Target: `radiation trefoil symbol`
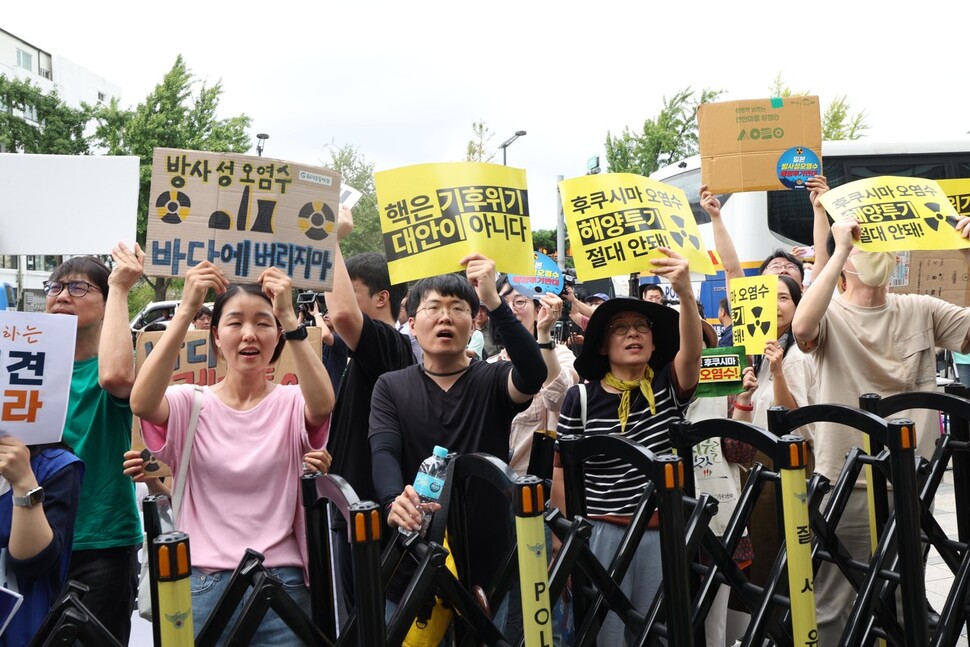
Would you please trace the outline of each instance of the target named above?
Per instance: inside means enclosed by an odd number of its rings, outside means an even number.
[[[751,309],[751,313],[755,320],[751,323],[747,324],[748,335],[753,337],[760,328],[762,335],[766,335],[770,328],[770,321],[761,321],[760,318],[764,310],[762,306],[756,306]]]
[[[178,224],[184,221],[189,215],[191,204],[190,198],[185,194],[179,191],[172,190],[164,192],[158,196],[155,203],[157,214],[163,222],[170,224]]]
[[[670,218],[680,230],[673,230],[669,232],[672,239],[681,247],[685,247],[685,241],[689,241],[694,248],[698,250],[700,249],[700,241],[698,237],[690,234],[685,228],[685,220],[678,216],[672,215]]]
[[[935,231],[939,231],[940,222],[947,222],[955,227],[957,223],[957,220],[951,216],[944,216],[941,212],[940,204],[935,202],[927,202],[923,204],[928,209],[933,212],[933,215],[923,219],[926,225]]]
[[[336,228],[336,217],[331,207],[325,203],[319,201],[306,203],[299,212],[298,226],[305,235],[312,240],[319,241],[328,237]]]

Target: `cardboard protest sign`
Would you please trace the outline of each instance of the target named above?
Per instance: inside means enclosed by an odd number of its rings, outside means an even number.
[[[85,156],[0,153],[0,193],[3,197],[3,225],[0,229],[0,254],[107,254],[119,240],[133,247],[136,235],[139,181],[139,158],[132,156]],[[97,222],[97,226],[79,226],[83,224]]]
[[[519,293],[532,298],[537,298],[546,293],[557,295],[561,294],[564,284],[564,278],[555,261],[548,256],[536,251],[534,255],[535,261],[533,274],[508,274],[508,282]]]
[[[821,130],[819,100],[816,96],[791,97],[706,103],[698,107],[698,128],[702,183],[716,193],[803,188],[807,179],[821,172],[818,160],[821,150]]]
[[[716,397],[736,394],[743,391],[742,382],[742,372],[747,365],[746,350],[740,346],[727,347],[702,349],[701,366],[699,381],[696,392],[697,398]]]
[[[882,176],[859,180],[840,186],[823,194],[820,199],[827,212],[836,221],[853,217],[860,223],[861,233],[856,246],[865,251],[946,250],[970,248],[970,242],[953,229],[959,217],[948,196],[936,181],[918,178]]]
[[[477,252],[495,261],[499,271],[517,274],[532,273],[533,254],[525,171],[500,165],[470,162],[450,163],[416,165],[375,173],[374,177],[380,212],[381,225],[391,282],[395,284],[464,269],[458,262],[466,255]]]
[[[38,444],[60,442],[62,435],[66,416],[74,358],[77,317],[69,315],[0,311],[0,362],[4,370],[0,370],[0,390],[2,397],[0,404],[0,431],[17,437],[26,444]]]
[[[733,278],[729,284],[729,300],[732,313],[732,329],[734,346],[743,346],[748,355],[763,355],[766,342],[770,340],[777,340],[777,309],[778,277],[774,275]]]
[[[714,274],[714,268],[698,229],[686,195],[681,189],[638,175],[625,172],[577,177],[561,181],[559,186],[577,274],[582,282],[622,274],[645,272],[651,269],[650,259],[667,258],[658,248],[667,247],[687,257],[692,272]]]
[[[897,254],[897,279],[890,283],[889,292],[903,294],[923,294],[936,297],[961,307],[970,306],[970,265],[962,250],[950,251],[924,251],[902,252]]]
[[[147,236],[146,275],[171,277],[184,276],[186,270],[204,260],[216,263],[230,278],[240,282],[254,282],[264,269],[275,266],[291,277],[294,287],[326,291],[331,287],[341,175],[328,169],[261,157],[158,148],[154,150]]]
[[[172,373],[170,384],[184,384],[213,385],[225,377],[226,365],[211,348],[209,342],[209,330],[189,330],[186,335]],[[267,380],[282,385],[298,384],[295,365],[290,347],[285,344],[279,360],[266,371]],[[138,421],[136,416],[132,429],[132,449],[143,453],[146,463],[145,471],[151,476],[165,477],[171,474],[168,466],[155,459],[145,448]],[[135,346],[136,373],[141,368],[152,349],[165,331],[139,333]],[[306,343],[310,344],[316,355],[322,357],[321,330],[315,326],[310,326]]]

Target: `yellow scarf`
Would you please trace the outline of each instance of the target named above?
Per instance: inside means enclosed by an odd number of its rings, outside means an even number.
[[[631,392],[638,387],[645,397],[649,406],[651,415],[656,415],[655,397],[652,388],[652,381],[654,374],[652,368],[648,365],[645,370],[644,376],[639,380],[631,380],[627,381],[616,378],[611,372],[607,372],[604,378],[604,384],[621,392],[621,398],[618,410],[618,416],[620,423],[620,432],[625,433],[626,424],[629,416],[631,403]]]

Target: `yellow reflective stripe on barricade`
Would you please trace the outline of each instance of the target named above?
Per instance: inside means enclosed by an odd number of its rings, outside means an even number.
[[[547,647],[553,644],[553,636],[550,600],[548,589],[548,571],[543,516],[526,517],[517,515],[515,519],[524,634],[526,647]]]
[[[781,481],[785,534],[788,562],[789,592],[792,613],[793,645],[816,645],[818,640],[816,610],[814,592],[814,581],[811,552],[811,532],[808,511],[805,469],[779,469]]]

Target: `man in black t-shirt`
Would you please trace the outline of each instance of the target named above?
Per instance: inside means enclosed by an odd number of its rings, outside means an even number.
[[[406,285],[391,285],[385,256],[375,253],[358,254],[344,262],[338,243],[335,254],[333,290],[326,297],[331,320],[337,333],[349,349],[349,362],[337,393],[327,448],[332,457],[330,473],[341,475],[354,489],[361,500],[377,500],[371,474],[371,455],[367,437],[367,425],[371,397],[376,381],[383,373],[404,368],[415,362],[409,339],[397,331],[394,325],[399,305],[406,292]],[[336,534],[341,536],[334,541],[338,561],[337,570],[342,586],[343,602],[350,603],[353,591],[350,557],[342,519],[335,519],[333,526]],[[341,208],[337,228],[338,242],[354,229],[350,209]]]
[[[477,254],[462,259],[468,280],[454,275],[443,275],[420,281],[412,288],[407,304],[411,327],[424,352],[423,364],[381,376],[375,386],[369,423],[375,486],[389,526],[420,529],[419,499],[411,485],[420,463],[437,444],[459,454],[486,452],[507,460],[511,421],[541,388],[547,371],[535,339],[520,323],[496,290],[495,262]],[[470,566],[472,582],[487,589],[510,542],[511,518],[507,504],[495,490],[469,482],[468,505],[476,513],[469,521],[469,553],[476,559]],[[473,330],[472,317],[482,302],[488,310],[489,321],[501,335],[511,361],[492,364],[469,358],[464,351]],[[397,602],[406,582],[398,576],[388,588],[388,599]]]

